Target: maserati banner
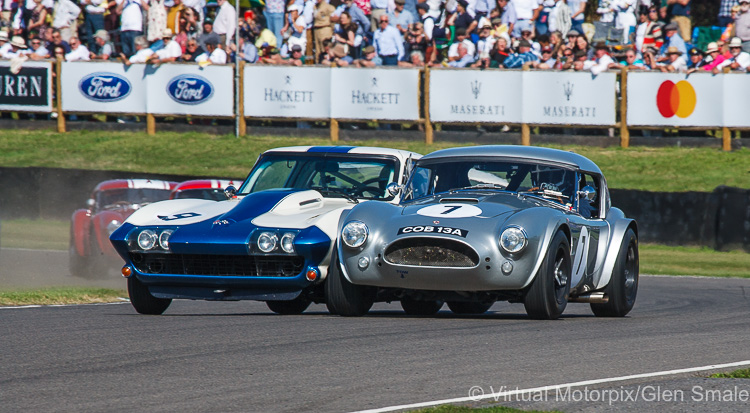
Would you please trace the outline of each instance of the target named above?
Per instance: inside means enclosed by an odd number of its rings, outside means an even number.
[[[595,125],[614,125],[616,121],[615,103],[616,99],[616,72],[606,72],[595,76],[587,72],[527,71],[523,73],[523,97],[522,102],[523,122],[531,124]]]
[[[125,66],[119,63],[81,62],[63,62],[62,68],[62,110],[68,112],[99,113],[128,113],[141,114],[146,113],[145,65],[137,65]]]
[[[317,118],[326,119],[330,118],[330,87],[331,79],[330,68],[320,67],[295,67],[246,65],[244,75],[244,115],[258,117],[305,118]]]
[[[419,71],[415,69],[373,69],[351,68],[333,68],[331,72],[331,117],[343,119],[419,120],[420,116],[419,105]]]
[[[488,70],[483,71],[463,69],[454,70],[448,69],[430,71],[430,117],[433,122],[481,122],[496,123],[500,122],[520,123],[522,119],[521,99],[522,95],[522,72],[518,71]]]
[[[10,61],[0,63],[0,111],[52,112],[52,87],[51,64],[47,62],[24,62],[19,72],[14,74],[10,69]]]

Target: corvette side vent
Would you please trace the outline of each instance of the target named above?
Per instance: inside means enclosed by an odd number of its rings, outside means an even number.
[[[478,199],[470,198],[444,198],[439,201],[441,203],[461,203],[474,204],[478,204]]]
[[[449,239],[412,237],[396,241],[387,248],[384,257],[387,262],[397,265],[405,265],[461,268],[476,267],[479,263],[479,256],[473,249],[466,244]]]

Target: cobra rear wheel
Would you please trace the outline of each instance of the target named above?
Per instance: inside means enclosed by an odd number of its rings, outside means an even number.
[[[306,298],[300,296],[293,300],[281,301],[267,301],[266,303],[269,309],[274,312],[281,315],[295,315],[303,313],[307,309],[312,302]]]
[[[325,287],[324,289],[327,307],[332,314],[337,314],[343,316],[362,316],[366,314],[374,303],[375,293],[374,289],[365,286],[361,286],[350,283],[344,276],[341,271],[336,249],[334,248],[328,275],[325,281]]]
[[[408,297],[403,297],[400,302],[403,309],[407,315],[417,315],[426,316],[435,314],[443,307],[443,301],[439,300],[429,300],[425,301],[412,299]]]
[[[545,257],[524,299],[524,305],[528,315],[534,319],[545,319],[550,320],[559,318],[567,306],[567,298],[570,287],[571,264],[569,243],[564,233],[560,230],[553,239]]]
[[[489,309],[495,302],[447,302],[448,306],[454,314],[468,315],[473,314],[482,314],[489,310]]]
[[[132,305],[137,312],[141,314],[154,315],[160,315],[168,308],[172,300],[154,297],[149,291],[147,287],[138,280],[136,276],[130,276],[127,283],[130,300]]]
[[[592,303],[590,306],[594,314],[599,317],[623,317],[628,314],[633,307],[636,299],[639,277],[639,261],[638,240],[636,234],[631,228],[626,233],[620,248],[611,279],[604,291],[608,301],[607,303],[597,304]]]

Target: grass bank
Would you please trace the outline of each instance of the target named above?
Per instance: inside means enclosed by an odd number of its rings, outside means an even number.
[[[121,301],[120,297],[127,297],[127,291],[120,290],[97,288],[73,287],[54,287],[56,288],[34,289],[22,289],[10,291],[0,291],[0,306],[46,305],[76,304],[95,303],[105,303]]]
[[[158,132],[154,137],[141,132],[93,131],[72,131],[62,135],[50,130],[2,130],[0,134],[0,166],[78,168],[206,176],[246,176],[258,155],[269,148],[297,145],[330,145],[329,139],[308,137],[248,136],[239,138],[229,135],[218,136],[200,133]],[[716,186],[725,185],[750,188],[750,149],[725,152],[711,148],[654,148],[638,147],[625,150],[618,147],[600,148],[577,146],[552,146],[559,149],[570,150],[588,157],[598,164],[605,174],[611,187],[616,188],[674,192],[691,191],[712,191]],[[469,144],[440,141],[428,146],[421,140],[389,140],[344,141],[340,144],[391,147],[410,150],[425,154],[440,149]]]
[[[743,369],[737,370],[727,373],[716,373],[708,377],[712,378],[727,378],[746,379],[750,379],[750,368],[746,368],[748,369]]]

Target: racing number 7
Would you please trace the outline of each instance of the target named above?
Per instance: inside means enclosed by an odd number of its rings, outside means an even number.
[[[458,205],[460,206],[446,206],[447,209],[445,211],[441,212],[441,215],[445,215],[449,214],[454,211],[461,208],[462,206]]]

